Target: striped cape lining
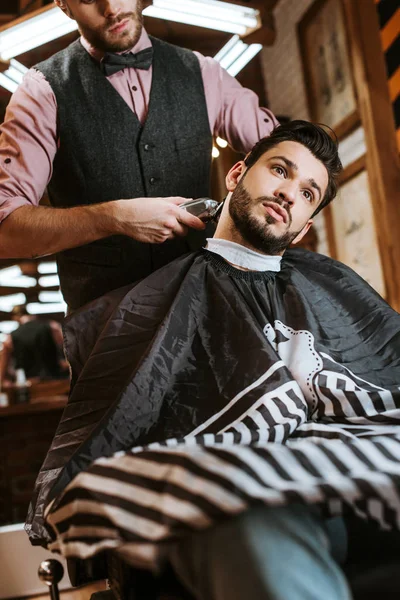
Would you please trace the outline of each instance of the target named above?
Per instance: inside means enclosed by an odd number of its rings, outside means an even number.
[[[95,461],[89,469],[77,476],[46,517],[57,536],[49,548],[70,557],[88,558],[106,548],[113,549],[131,565],[155,569],[162,552],[163,544],[191,531],[206,528],[221,519],[238,514],[259,501],[271,506],[280,506],[295,502],[324,505],[327,515],[339,515],[350,510],[360,517],[375,520],[383,529],[400,528],[400,434],[396,436],[378,436],[371,440],[360,440],[344,443],[340,440],[294,441],[288,446],[270,443],[255,443],[250,446],[216,444],[179,446],[119,455]]]
[[[287,366],[278,360],[266,373],[240,393],[224,408],[182,439],[171,439],[99,459],[72,481],[61,495],[47,507],[46,519],[54,534],[50,549],[69,557],[88,558],[106,549],[111,549],[131,565],[155,570],[163,556],[163,547],[182,536],[247,510],[251,505],[261,502],[269,506],[280,506],[298,502],[321,506],[327,515],[334,516],[351,512],[362,518],[376,521],[382,529],[400,528],[400,410],[395,406],[399,388],[386,390],[359,379],[349,372],[322,371],[319,376],[318,403],[310,411],[310,398],[306,399],[296,381],[291,380],[266,393],[264,383]]]

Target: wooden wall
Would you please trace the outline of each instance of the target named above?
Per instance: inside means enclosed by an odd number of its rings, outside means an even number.
[[[384,54],[386,68],[389,88],[390,99],[392,104],[396,130],[397,139],[397,143],[400,153],[400,7],[399,0],[375,0],[379,21],[381,43]]]

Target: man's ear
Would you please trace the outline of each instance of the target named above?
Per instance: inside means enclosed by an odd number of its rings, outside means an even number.
[[[73,19],[73,17],[71,13],[69,8],[66,3],[65,0],[54,0],[54,2],[69,18]]]
[[[234,191],[239,181],[243,175],[247,168],[244,161],[239,161],[230,169],[226,177],[225,181],[227,190],[230,192]]]
[[[306,224],[303,228],[298,234],[295,239],[290,243],[295,244],[296,244],[300,242],[309,230],[312,224],[313,224],[313,220],[311,219],[309,219]]]

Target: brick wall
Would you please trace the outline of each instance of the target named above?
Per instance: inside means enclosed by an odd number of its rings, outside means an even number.
[[[261,54],[261,61],[264,77],[266,83],[269,106],[275,114],[288,116],[293,119],[310,119],[303,76],[303,70],[297,36],[297,25],[314,0],[280,0],[275,11],[277,37],[273,46],[264,48]],[[322,212],[315,218],[314,225],[318,238],[318,244],[317,251],[324,254],[329,254],[326,229]]]

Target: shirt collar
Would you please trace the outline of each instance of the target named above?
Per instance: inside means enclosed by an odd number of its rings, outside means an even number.
[[[138,41],[133,48],[126,50],[122,52],[118,52],[117,54],[124,54],[127,52],[132,52],[136,53],[147,48],[152,46],[151,41],[145,29],[142,27],[141,35]],[[100,62],[104,55],[104,51],[98,49],[93,46],[81,35],[80,41],[82,45],[89,54],[96,60]]]
[[[282,256],[265,255],[247,248],[234,242],[217,238],[207,238],[207,243],[206,250],[218,254],[232,265],[253,271],[272,271],[279,272],[281,269],[281,264]]]

